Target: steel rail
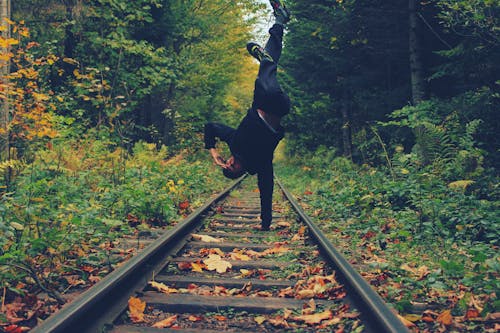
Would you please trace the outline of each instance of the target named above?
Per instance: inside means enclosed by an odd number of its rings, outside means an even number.
[[[211,206],[221,200],[246,177],[243,176],[231,184],[216,197],[207,202],[170,230],[166,232],[141,252],[109,274],[95,285],[83,293],[72,302],[64,306],[61,310],[44,321],[33,329],[31,333],[40,333],[95,332],[96,324],[105,313],[109,312],[107,298],[115,301],[132,288],[140,281],[145,285],[148,281],[141,281],[150,277],[159,263],[154,261],[163,261],[167,252],[179,244],[189,231],[193,230],[201,220],[201,215],[208,211]]]
[[[294,197],[285,188],[278,179],[277,182],[285,196],[290,202],[297,213],[308,227],[312,237],[316,240],[326,259],[332,263],[338,271],[346,284],[346,288],[353,292],[350,296],[354,296],[355,300],[360,303],[358,309],[364,308],[364,312],[362,315],[369,319],[377,328],[377,332],[400,333],[410,332],[406,326],[404,325],[383,300],[371,287],[365,280],[334,247],[319,228],[307,215]]]

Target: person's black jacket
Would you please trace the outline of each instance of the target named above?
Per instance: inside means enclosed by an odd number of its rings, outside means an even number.
[[[205,149],[214,148],[216,143],[216,137],[228,144],[232,154],[241,161],[246,171],[251,174],[257,173],[261,202],[261,217],[263,226],[267,226],[271,223],[272,217],[272,197],[274,185],[273,164],[273,157],[274,151],[279,142],[284,136],[284,131],[282,127],[273,132],[259,116],[256,110],[251,108],[241,122],[236,130],[227,126],[216,123],[207,123],[205,127]]]

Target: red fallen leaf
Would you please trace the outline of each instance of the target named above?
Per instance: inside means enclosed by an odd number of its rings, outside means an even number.
[[[220,315],[215,315],[214,318],[215,319],[219,321],[226,321],[227,319],[227,317]]]
[[[4,327],[5,332],[8,333],[21,333],[23,332],[22,328],[16,325],[10,325],[6,327]]]
[[[362,239],[365,239],[366,240],[374,237],[375,235],[376,237],[376,233],[373,231],[368,231],[363,237],[362,235]]]
[[[186,200],[180,203],[179,204],[179,209],[184,210],[188,209],[190,206],[190,204],[188,200]]]
[[[216,208],[216,212],[220,214],[223,213],[223,207],[222,206],[219,206]]]
[[[191,262],[179,262],[178,264],[178,268],[181,270],[190,270],[192,269],[192,265]]]
[[[307,189],[304,193],[304,195],[311,195],[314,193],[312,192],[308,190]]]
[[[469,308],[466,313],[465,315],[465,319],[469,319],[476,318],[480,316],[480,314],[478,310],[474,308]]]

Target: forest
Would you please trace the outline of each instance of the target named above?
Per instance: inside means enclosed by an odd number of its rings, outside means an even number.
[[[35,326],[82,290],[94,284],[112,270],[109,253],[114,239],[159,225],[169,228],[228,184],[203,147],[203,126],[209,120],[236,126],[251,105],[258,63],[247,54],[247,41],[264,42],[273,18],[268,2],[253,0],[226,1],[220,0],[1,0],[0,111],[0,331],[21,333]],[[362,274],[415,332],[495,332],[500,327],[499,276],[500,187],[499,179],[500,153],[500,0],[292,0],[284,1],[292,14],[285,33],[283,53],[278,78],[292,100],[292,111],[282,121],[287,134],[275,153],[275,174],[294,194],[333,242],[349,258],[363,258],[368,264]]]

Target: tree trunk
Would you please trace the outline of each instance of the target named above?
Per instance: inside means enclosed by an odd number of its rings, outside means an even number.
[[[418,9],[417,0],[409,0],[409,53],[411,77],[412,100],[415,105],[426,99],[426,87],[423,61],[422,60],[422,49],[420,41],[420,22],[417,15]]]

